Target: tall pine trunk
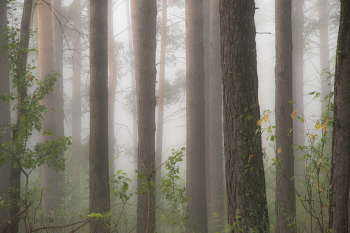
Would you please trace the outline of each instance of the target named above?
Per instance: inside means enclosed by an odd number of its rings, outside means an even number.
[[[81,44],[81,0],[74,1],[73,9],[74,15],[73,25],[75,29],[73,32],[73,69],[72,92],[72,103],[71,107],[72,113],[72,145],[73,149],[71,169],[72,169],[72,182],[75,188],[74,194],[78,196],[80,195],[80,188],[81,178],[80,174],[82,161],[81,134],[81,119],[82,115],[81,104],[81,65],[82,60],[81,55],[82,51]],[[75,206],[75,211],[78,211],[79,206]]]
[[[39,80],[44,81],[47,76],[52,74],[54,67],[54,58],[52,16],[52,12],[48,4],[51,3],[40,0],[37,7],[38,27],[38,36],[39,58]],[[49,214],[58,210],[58,202],[57,197],[59,191],[58,186],[58,175],[55,169],[45,164],[41,168],[41,172],[42,186],[45,188],[50,187],[49,190],[43,192],[42,205],[44,213]],[[46,113],[43,113],[42,128],[43,132],[49,129],[54,134],[56,133],[56,113],[51,109],[55,109],[55,92],[51,92],[44,97],[40,104],[45,105],[48,110]],[[56,135],[52,135],[46,134],[41,136],[42,143],[48,140],[53,140]]]
[[[350,228],[348,220],[349,210],[349,187],[350,165],[350,129],[350,90],[349,92],[350,84],[350,42],[350,1],[345,0],[341,0],[341,7],[336,60],[335,85],[334,86],[334,112],[333,135],[333,142],[332,149],[333,151],[331,177],[331,201],[329,223],[329,227],[335,232],[348,232]]]
[[[161,36],[161,40],[160,63],[160,71],[158,83],[159,83],[158,109],[157,127],[156,144],[156,160],[155,167],[159,167],[161,165],[162,161],[163,136],[164,101],[165,99],[164,94],[165,72],[166,54],[167,32],[167,0],[162,0],[162,15]],[[161,169],[159,169],[156,174],[156,185],[159,186],[161,185]],[[157,191],[156,202],[156,206],[160,206],[161,202],[161,193]],[[157,212],[156,220],[159,221],[161,217],[161,211]]]
[[[219,0],[211,0],[210,9],[211,9],[210,16],[210,66],[209,89],[209,114],[210,140],[210,172],[211,208],[211,216],[213,228],[211,232],[222,232],[224,229],[224,206],[223,163],[222,129],[222,97],[221,66],[220,59],[221,54],[220,23],[219,4]]]
[[[55,135],[59,137],[64,136],[64,114],[63,109],[64,109],[63,86],[63,34],[62,30],[61,25],[63,19],[62,12],[62,0],[56,0],[52,2],[53,10],[53,15],[52,22],[53,26],[54,56],[54,69],[59,75],[57,79],[56,83],[54,87],[55,99],[56,107],[55,105],[56,113],[56,131]],[[59,187],[63,181],[64,177],[64,172],[60,170],[58,180]],[[59,188],[58,196],[60,203],[63,197],[63,190]]]
[[[132,33],[130,19],[130,6],[129,1],[131,0],[126,0],[126,11],[127,19],[128,35],[128,39],[129,57],[131,65],[131,84],[133,93],[132,100],[133,109],[132,113],[133,119],[133,135],[132,133],[133,141],[133,153],[137,158],[137,118],[136,107],[137,109],[136,102],[136,88],[135,69],[135,65],[133,52],[133,46],[132,41],[133,41],[132,37]]]
[[[89,166],[89,191],[90,213],[106,213],[110,211],[110,197],[109,174],[108,137],[108,0],[90,0],[90,143]],[[90,223],[90,232],[103,232],[107,231],[99,221],[95,220]]]
[[[231,232],[241,232],[237,229],[242,229],[243,232],[269,232],[269,221],[266,196],[265,180],[262,154],[261,135],[258,129],[257,123],[260,118],[260,112],[258,98],[258,83],[255,36],[256,32],[254,21],[255,7],[254,1],[238,0],[234,1],[230,0],[221,0],[220,5],[221,43],[221,56],[222,78],[223,87],[224,143],[226,162],[225,168],[226,176],[228,215],[228,222],[230,226],[235,225]]]
[[[276,168],[276,201],[275,205],[276,215],[276,232],[294,232],[294,226],[293,224],[296,212],[296,206],[294,184],[294,173],[293,138],[293,119],[290,117],[293,112],[293,104],[287,103],[293,99],[292,92],[292,53],[293,49],[292,44],[292,19],[291,0],[275,0],[275,16],[276,38],[276,66],[275,70],[276,90],[275,102],[276,118],[276,159],[277,163]]]
[[[109,74],[108,107],[108,121],[109,129],[108,133],[109,145],[108,143],[109,149],[109,176],[114,175],[114,163],[115,145],[114,126],[115,104],[115,95],[117,83],[117,72],[116,68],[115,49],[114,37],[113,22],[113,0],[108,0],[108,54]]]
[[[139,79],[140,61],[141,63],[140,56],[140,30],[141,21],[140,4],[140,0],[130,0],[131,9],[131,13],[132,35],[133,39],[134,59],[135,80],[136,82],[136,103],[138,103],[139,83]],[[134,146],[134,157],[135,161],[134,166],[135,170],[138,170],[138,148]],[[136,107],[134,110],[137,118],[137,129],[138,127],[138,119],[137,115],[138,109],[138,105],[136,104],[135,103]],[[138,144],[138,137],[136,137],[135,139],[134,137],[134,142]],[[135,173],[136,181],[137,179],[137,174]],[[137,130],[136,131],[138,134]]]
[[[327,84],[330,84],[330,80],[326,80],[329,76],[329,74],[328,73],[324,73],[324,71],[329,72],[330,66],[329,55],[328,22],[328,12],[327,7],[328,1],[326,0],[317,0],[319,23],[320,54],[320,58],[321,88],[321,95],[323,98],[326,94],[327,96],[331,90],[331,87]],[[325,112],[325,108],[327,104],[327,101],[322,103],[322,112]]]
[[[186,1],[186,115],[187,134],[186,183],[186,192],[189,198],[189,225],[186,232],[198,232],[203,233],[208,232],[206,196],[205,163],[205,119],[204,82],[204,62],[203,58],[204,54],[203,43],[203,0]]]
[[[292,72],[293,86],[292,85],[293,93],[292,92],[294,104],[293,105],[293,109],[298,111],[298,113],[304,113],[304,82],[303,78],[304,64],[304,59],[303,59],[305,43],[304,34],[304,13],[303,15],[304,0],[293,0],[293,55],[293,68]],[[305,169],[303,157],[303,152],[299,150],[299,146],[303,147],[305,139],[305,132],[304,123],[299,120],[295,120],[293,123],[293,144],[298,145],[293,148],[295,160],[294,162],[295,166],[295,183],[300,180],[302,180]]]
[[[3,37],[4,31],[7,26],[7,0],[1,0],[0,3],[0,36],[1,34],[0,43],[0,93],[8,95],[10,94],[10,88],[9,65],[8,52],[3,46],[7,43],[7,39]],[[5,102],[0,100],[0,127],[1,131],[0,144],[8,143],[11,142],[11,131],[9,127],[11,123],[10,110],[10,102]],[[7,202],[11,195],[7,192],[10,190],[10,187],[11,161],[9,159],[4,165],[0,167],[0,196],[1,200],[5,200]],[[0,232],[4,225],[3,221],[7,221],[9,211],[5,209],[0,209]]]
[[[17,233],[20,219],[18,218],[14,218],[20,210],[19,204],[20,200],[20,194],[21,172],[19,168],[14,168],[14,161],[11,161],[11,176],[10,180],[11,188],[10,198],[14,203],[11,207],[9,211],[9,218],[11,221],[11,233]],[[27,52],[21,53],[17,58],[17,62],[16,77],[18,80],[18,84],[17,88],[18,94],[18,111],[16,119],[16,125],[18,125],[22,116],[26,114],[25,108],[22,107],[24,99],[27,95],[27,88],[26,90],[27,82],[26,76],[27,56]],[[30,21],[32,12],[32,8],[33,0],[26,0],[24,3],[22,19],[21,24],[20,39],[20,47],[26,50],[29,46],[30,30]],[[13,141],[16,141],[18,136],[18,131],[14,129],[13,134]]]
[[[138,193],[137,212],[137,233],[154,232],[156,226],[155,215],[155,196],[153,188],[150,186],[150,182],[155,182],[155,175],[151,173],[155,167],[155,107],[156,103],[155,94],[156,69],[155,65],[156,51],[156,23],[157,9],[156,0],[141,0],[141,13],[140,42],[140,69],[137,76],[138,78],[138,115],[138,134],[139,138],[138,147],[138,171],[143,174],[142,178],[138,180],[138,188],[142,189],[143,185],[143,182],[146,182],[148,187],[145,194]]]

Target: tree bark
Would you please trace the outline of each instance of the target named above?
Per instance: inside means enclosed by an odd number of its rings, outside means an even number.
[[[9,66],[8,51],[2,47],[7,43],[7,39],[1,36],[4,34],[4,30],[7,26],[7,0],[0,0],[0,33],[1,37],[0,44],[0,93],[8,95],[10,94],[10,85]],[[0,144],[11,143],[11,132],[10,127],[11,122],[10,111],[10,101],[6,102],[0,101],[0,127],[1,131]],[[5,200],[7,202],[11,195],[7,192],[10,190],[11,160],[7,160],[5,164],[0,168],[0,196],[1,200]],[[5,210],[0,210],[0,231],[5,224],[5,222],[8,218],[9,211],[4,209]]]
[[[136,88],[135,69],[135,65],[133,53],[132,37],[132,33],[130,21],[130,8],[129,1],[131,0],[126,0],[126,11],[127,19],[128,35],[129,58],[130,59],[131,67],[131,82],[132,90],[135,94],[132,96],[133,112],[132,111],[133,119],[133,149],[135,161],[137,160],[137,117],[136,108],[137,110],[136,101]]]
[[[224,206],[223,163],[222,129],[222,101],[221,62],[220,64],[221,54],[220,22],[219,5],[219,0],[211,0],[210,5],[211,12],[210,13],[210,58],[209,97],[210,97],[209,104],[210,148],[210,172],[211,208],[211,217],[213,224],[212,232],[220,232],[224,231]]]
[[[204,112],[205,116],[205,169],[206,191],[207,218],[209,221],[212,215],[211,208],[211,198],[210,177],[211,173],[210,172],[210,130],[209,107],[209,94],[204,94],[205,108]],[[204,58],[204,93],[209,93],[210,64],[210,0],[203,0],[203,36]],[[212,226],[212,222],[208,222],[208,229],[210,232],[210,227]]]
[[[157,131],[156,140],[156,160],[155,167],[159,167],[162,163],[163,134],[164,102],[164,87],[166,55],[167,35],[167,0],[162,0],[162,15],[161,36],[161,40],[160,63],[160,68],[159,81],[158,79],[159,85],[158,108],[157,128],[156,133]],[[161,169],[156,174],[156,184],[159,188],[161,185]],[[161,206],[161,192],[157,192],[156,199],[156,206]],[[159,211],[156,215],[156,221],[159,221],[161,218],[161,214]]]
[[[262,155],[261,136],[257,123],[260,118],[260,112],[258,98],[258,84],[255,35],[256,33],[254,21],[255,7],[254,1],[239,0],[235,1],[229,0],[221,0],[220,5],[221,51],[222,81],[223,85],[224,144],[226,161],[225,169],[226,173],[226,179],[228,214],[228,224],[233,227],[230,232],[239,232],[238,227],[244,232],[269,232],[269,221],[266,197],[265,179]]]
[[[276,168],[276,201],[275,205],[276,215],[276,232],[294,232],[293,227],[293,223],[296,212],[296,208],[294,184],[294,173],[293,138],[293,132],[290,131],[293,127],[293,120],[291,117],[293,110],[293,106],[287,102],[292,100],[292,53],[293,49],[292,44],[292,35],[291,0],[275,0],[275,16],[276,38],[276,66],[275,70],[276,88],[275,104],[276,114],[276,159],[277,163]]]
[[[204,233],[208,232],[206,196],[205,163],[205,118],[204,81],[204,62],[203,58],[204,54],[203,43],[203,0],[187,0],[186,3],[186,113],[187,137],[186,188],[186,192],[189,198],[189,225],[186,232],[197,232]]]
[[[108,94],[109,92],[108,103],[108,118],[109,132],[108,130],[109,136],[108,135],[109,143],[109,177],[111,178],[112,175],[114,175],[114,167],[115,145],[114,126],[115,104],[115,95],[117,84],[117,74],[115,54],[114,32],[113,27],[113,0],[108,0],[108,52],[109,74],[109,87]]]
[[[59,137],[64,136],[64,116],[63,79],[63,30],[61,26],[63,18],[62,13],[62,0],[56,0],[52,2],[53,12],[52,24],[53,24],[54,58],[54,69],[59,75],[55,84],[54,88],[56,108],[56,131],[55,135]],[[64,179],[64,172],[60,171],[58,175],[58,183],[59,188]],[[59,203],[61,203],[64,194],[62,189],[60,187],[58,194],[59,199]],[[63,157],[63,153],[61,156]]]
[[[81,119],[82,115],[81,104],[81,64],[82,60],[81,55],[82,51],[81,44],[81,1],[79,0],[74,2],[73,8],[74,16],[73,25],[75,29],[73,32],[73,69],[72,92],[72,146],[73,151],[71,168],[72,170],[72,183],[75,185],[76,189],[73,193],[78,197],[80,194],[80,172],[82,164],[81,132]],[[79,206],[75,206],[75,211],[78,211]]]
[[[304,61],[303,54],[305,46],[304,31],[304,13],[303,15],[304,0],[293,0],[293,24],[292,22],[293,30],[293,69],[292,73],[293,85],[292,87],[293,91],[293,109],[298,111],[298,113],[304,113],[304,79],[303,81]],[[299,150],[299,146],[303,147],[305,142],[305,132],[304,123],[298,119],[293,122],[293,144],[298,145],[294,147],[293,151],[295,160],[294,162],[295,166],[295,182],[303,180],[305,168],[304,163],[303,156],[303,152]]]
[[[134,68],[135,72],[136,90],[136,100],[138,100],[139,86],[139,79],[140,61],[141,63],[140,56],[140,26],[141,22],[140,9],[140,0],[130,0],[131,8],[131,13],[132,33],[133,37],[134,59]],[[134,155],[135,161],[138,161],[138,148],[136,147],[134,151]],[[135,170],[138,170],[138,162],[135,162],[134,166]],[[133,139],[138,145],[138,137]],[[138,110],[138,106],[137,105],[135,109],[136,113],[136,117]],[[135,174],[136,176],[136,181],[137,179],[137,174]],[[137,123],[137,129],[138,127],[138,122]],[[137,121],[138,121],[138,117],[137,116]]]
[[[143,178],[138,180],[138,188],[142,189],[143,185],[142,182],[155,182],[155,175],[150,175],[155,166],[155,107],[156,103],[155,94],[156,69],[155,65],[156,51],[156,25],[157,9],[156,0],[141,0],[140,54],[140,62],[138,77],[138,113],[138,134],[139,138],[138,147],[138,171],[143,174]],[[137,233],[154,232],[156,226],[155,215],[155,197],[153,188],[151,186],[151,190],[147,190],[148,194],[138,194],[137,213]]]
[[[350,131],[350,93],[349,89],[350,85],[350,19],[350,2],[346,0],[341,0],[340,22],[339,26],[335,76],[334,95],[334,112],[333,135],[333,142],[332,149],[333,151],[331,177],[331,203],[330,210],[329,227],[333,229],[333,232],[348,232],[349,230],[348,216],[349,212],[348,206],[349,200],[349,186],[350,164]]]
[[[330,72],[329,50],[328,27],[328,12],[327,7],[328,1],[326,0],[317,0],[318,9],[319,23],[319,28],[320,50],[320,71],[321,75],[320,79],[321,83],[321,92],[322,100],[325,95],[328,95],[331,90],[331,87],[327,84],[330,84],[331,79],[327,80],[327,79],[329,77],[329,73],[324,73],[324,69],[326,72]],[[327,104],[327,101],[323,102],[322,103],[322,112],[325,112],[325,108]]]
[[[44,2],[43,0],[39,0],[37,8],[38,26],[38,36],[39,58],[39,77],[43,82],[47,76],[53,74],[51,73],[54,69],[53,29],[52,24],[52,11],[48,4],[52,2],[50,1]],[[58,186],[58,173],[52,168],[45,164],[41,167],[42,181],[42,186],[45,188],[50,187],[49,190],[43,192],[42,206],[44,213],[49,214],[58,210],[58,204],[57,195],[59,191]],[[49,92],[40,103],[45,105],[49,112],[43,113],[42,128],[43,132],[49,129],[54,134],[56,131],[56,115],[53,110],[55,107],[55,92]],[[54,135],[45,134],[41,136],[42,143],[43,142],[54,139]]]
[[[14,168],[14,160],[11,160],[11,176],[10,180],[11,188],[10,198],[14,203],[11,207],[9,211],[9,218],[12,222],[10,227],[12,233],[17,233],[20,219],[13,217],[20,212],[20,208],[19,204],[20,200],[20,194],[21,172],[19,168]],[[26,110],[22,107],[24,99],[27,95],[27,83],[26,74],[27,56],[27,52],[22,52],[17,58],[17,62],[16,77],[18,80],[18,84],[17,88],[18,94],[18,111],[16,119],[16,125],[18,125],[20,121],[21,116],[26,115]],[[24,2],[23,13],[21,22],[20,41],[20,47],[27,51],[29,46],[30,32],[30,24],[33,4],[32,0],[27,0]],[[13,134],[13,142],[17,140],[18,135],[18,131],[14,129]]]
[[[90,213],[106,213],[110,211],[110,197],[108,153],[108,0],[90,0],[90,143],[89,166],[89,190]],[[97,221],[90,222],[90,232],[102,232],[107,231],[101,223]]]

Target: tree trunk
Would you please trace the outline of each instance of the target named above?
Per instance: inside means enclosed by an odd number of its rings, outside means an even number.
[[[327,78],[329,77],[329,73],[324,73],[324,69],[326,72],[330,72],[329,50],[328,27],[328,14],[327,7],[328,1],[326,0],[317,0],[318,9],[319,23],[319,28],[320,50],[320,58],[321,88],[321,92],[322,100],[325,95],[328,95],[331,90],[331,87],[327,84],[330,84],[331,79],[327,80]],[[325,106],[327,105],[327,101],[326,101],[322,103],[322,112],[325,112]]]
[[[89,190],[90,213],[106,213],[110,211],[110,197],[108,153],[108,0],[90,0],[90,143],[89,166]],[[102,232],[106,231],[105,227],[97,220],[90,223],[90,232]]]
[[[293,85],[292,87],[293,91],[293,109],[303,114],[304,114],[304,82],[303,78],[304,64],[303,54],[305,45],[304,34],[303,35],[304,27],[304,16],[303,14],[304,0],[293,0],[293,62],[293,69],[292,73]],[[298,181],[303,180],[305,169],[303,157],[303,152],[299,150],[298,146],[304,147],[305,136],[305,132],[304,123],[298,119],[293,122],[293,144],[299,145],[294,147],[293,151],[295,160],[294,162],[295,166],[295,184]]]
[[[134,59],[135,78],[136,84],[136,98],[138,101],[139,85],[139,79],[140,61],[141,63],[140,56],[140,26],[141,22],[140,9],[140,0],[130,0],[131,6],[131,13],[132,33],[133,37]],[[134,151],[135,164],[134,165],[135,170],[138,170],[138,148],[136,147]],[[134,138],[134,142],[138,144],[138,137]],[[138,108],[138,104],[134,104],[137,105],[135,109],[137,116]],[[135,178],[137,181],[137,175],[135,172]],[[138,124],[137,127],[138,129]]]
[[[54,56],[54,69],[59,75],[56,82],[54,87],[56,108],[56,131],[55,135],[59,137],[64,136],[64,112],[63,83],[63,34],[62,30],[61,25],[63,19],[62,12],[62,0],[56,0],[52,2],[53,10],[53,15],[52,22],[53,26]],[[60,186],[64,179],[64,172],[60,171],[58,175],[58,185]],[[59,198],[59,202],[61,202],[64,194],[62,188],[59,188],[58,196]]]
[[[131,65],[131,82],[132,90],[135,94],[132,96],[133,112],[132,111],[133,119],[133,149],[135,161],[137,160],[137,127],[136,100],[136,89],[135,70],[135,66],[134,57],[132,51],[133,51],[132,40],[132,33],[130,21],[130,10],[129,1],[131,0],[126,0],[126,10],[127,20],[128,36],[129,57]]]
[[[230,226],[235,224],[231,232],[239,232],[239,227],[244,232],[269,232],[269,221],[266,197],[265,179],[262,155],[261,136],[260,132],[256,133],[258,128],[257,123],[260,118],[260,114],[258,98],[258,83],[255,39],[256,33],[254,21],[255,7],[254,1],[239,0],[235,1],[229,0],[221,0],[220,5],[221,45],[221,60],[223,89],[224,143],[226,162],[226,178],[228,213],[228,222]]]
[[[224,202],[223,169],[223,163],[222,130],[222,97],[221,66],[220,59],[221,54],[220,23],[219,4],[219,0],[211,0],[210,9],[211,9],[210,18],[210,69],[209,86],[210,90],[209,94],[210,98],[209,106],[210,144],[210,171],[211,207],[211,217],[213,224],[212,232],[220,232],[224,231]]]
[[[9,211],[9,219],[11,219],[11,233],[17,233],[20,219],[14,217],[20,210],[19,201],[20,203],[20,196],[21,170],[14,167],[14,162],[12,159],[11,164],[11,176],[10,180],[11,188],[10,198],[14,203],[11,207]],[[18,94],[18,111],[16,119],[16,125],[18,125],[20,121],[21,116],[26,114],[25,108],[22,107],[24,99],[27,95],[27,91],[26,87],[27,83],[26,74],[27,56],[27,52],[19,53],[21,54],[17,58],[17,64],[16,77],[18,80],[18,84],[17,88]],[[21,24],[20,39],[20,47],[26,50],[29,46],[30,32],[30,20],[32,12],[32,0],[26,0],[24,3],[22,19]],[[15,142],[18,136],[18,131],[14,129],[12,141]]]
[[[203,58],[204,54],[203,43],[203,0],[186,1],[186,113],[187,137],[186,188],[186,192],[189,198],[189,208],[190,212],[189,219],[189,225],[186,232],[198,232],[203,233],[208,232],[207,216],[206,195],[205,164],[205,118],[204,81],[204,62]]]
[[[82,161],[81,134],[81,119],[82,115],[81,104],[81,64],[82,60],[81,55],[82,51],[81,44],[81,1],[79,0],[74,2],[73,10],[74,16],[73,25],[75,29],[73,32],[73,69],[72,92],[72,148],[73,150],[71,167],[72,171],[72,182],[76,188],[72,194],[79,198],[80,192],[80,172],[82,164],[81,159]],[[74,206],[74,212],[78,214],[79,206]]]
[[[0,93],[8,95],[10,94],[10,87],[9,66],[8,51],[2,47],[8,42],[3,36],[0,41]],[[0,127],[1,131],[0,144],[11,143],[11,131],[9,127],[11,123],[10,110],[10,101],[6,102],[0,101]],[[11,195],[8,192],[10,189],[11,161],[9,159],[0,169],[0,196],[1,200],[5,200],[7,202]],[[7,0],[0,0],[0,35],[3,35],[4,30],[7,26]],[[4,221],[8,220],[8,215],[9,211],[5,209],[0,211],[0,232],[4,225]]]
[[[292,92],[292,35],[291,0],[275,0],[275,16],[276,38],[276,66],[275,70],[276,88],[275,104],[276,114],[276,160],[278,164],[276,166],[276,201],[275,205],[276,215],[276,232],[294,232],[293,222],[295,217],[296,211],[294,183],[294,173],[293,138],[293,132],[290,131],[293,127],[293,120],[291,117],[293,110],[293,106],[287,102],[293,99]]]
[[[211,212],[211,200],[210,177],[210,130],[209,123],[210,125],[209,112],[209,94],[204,94],[205,108],[204,112],[205,116],[205,169],[206,191],[207,218],[209,221],[212,215]],[[209,93],[209,88],[210,66],[210,0],[203,0],[203,35],[204,57],[204,93]],[[212,221],[208,223],[209,230],[212,225]]]
[[[40,0],[37,7],[38,27],[39,66],[39,77],[43,82],[47,76],[53,74],[51,73],[54,69],[53,29],[52,24],[52,12],[48,4],[51,1],[45,2]],[[58,173],[52,168],[45,164],[41,167],[42,181],[42,187],[45,188],[50,187],[48,191],[44,191],[43,194],[42,205],[44,213],[49,214],[53,211],[56,212],[58,209],[58,202],[57,197],[59,191],[58,186]],[[48,129],[55,133],[56,131],[56,115],[52,109],[55,108],[55,92],[49,92],[40,103],[45,105],[49,112],[43,113],[42,128],[43,132]],[[41,136],[42,143],[48,140],[53,140],[55,135],[50,135],[46,134]]]
[[[163,126],[164,104],[164,89],[165,69],[166,57],[165,59],[166,54],[167,36],[167,0],[162,0],[162,15],[161,36],[161,40],[160,63],[160,68],[159,81],[158,79],[159,85],[158,110],[158,116],[156,146],[156,160],[155,167],[159,167],[162,163],[162,156],[163,134]],[[159,169],[156,174],[156,185],[160,187],[161,185],[161,169]],[[161,192],[157,192],[156,201],[156,206],[161,206]],[[162,213],[158,212],[156,217],[156,221],[159,221]]]
[[[138,75],[138,115],[138,134],[139,138],[138,147],[138,171],[143,174],[143,178],[138,180],[138,186],[141,190],[144,182],[155,182],[154,176],[152,172],[155,166],[155,109],[156,102],[155,95],[156,67],[155,68],[156,48],[156,23],[157,9],[156,0],[141,0],[141,9],[140,60],[140,69]],[[156,226],[155,215],[155,197],[153,187],[147,190],[145,194],[138,193],[137,214],[137,233],[154,232]]]
[[[115,95],[117,83],[117,72],[116,68],[115,49],[114,39],[113,20],[113,0],[108,0],[108,53],[109,75],[109,87],[108,94],[109,92],[108,103],[108,120],[109,130],[108,134],[109,144],[109,177],[111,178],[112,175],[114,175],[114,163],[115,145],[114,126],[115,104]]]
[[[346,0],[341,0],[340,24],[339,25],[337,52],[336,60],[335,83],[334,87],[335,91],[334,98],[334,112],[333,135],[333,152],[331,178],[331,195],[330,228],[332,228],[334,232],[349,232],[348,213],[349,194],[350,152],[350,100],[350,93],[349,89],[350,85],[350,55],[350,2]]]

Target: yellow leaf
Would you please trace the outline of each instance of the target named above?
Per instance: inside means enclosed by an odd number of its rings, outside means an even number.
[[[317,123],[316,127],[318,131],[321,126],[321,123],[320,125],[319,121],[317,121]]]
[[[275,159],[273,157],[272,160],[273,161],[275,162]]]
[[[304,118],[300,118],[300,120],[303,124],[304,122]]]
[[[33,81],[34,77],[33,75],[28,75],[27,78],[31,81]]]
[[[262,120],[259,120],[257,123],[258,126],[260,126],[262,122]]]
[[[248,162],[249,163],[251,159],[254,155],[255,154],[251,154],[249,157]]]
[[[281,148],[280,148],[276,151],[279,153],[281,153]]]
[[[267,122],[269,115],[270,114],[265,114],[263,118],[264,118],[264,122]]]
[[[310,133],[311,140],[315,139],[315,135],[311,134]]]
[[[296,115],[297,115],[297,111],[295,110],[291,115],[292,119],[295,119]]]

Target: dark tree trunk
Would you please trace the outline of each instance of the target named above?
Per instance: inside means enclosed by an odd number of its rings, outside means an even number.
[[[10,85],[9,68],[8,51],[2,47],[8,42],[4,37],[1,37],[0,44],[0,93],[5,94],[10,94]],[[3,144],[11,142],[11,131],[9,127],[11,123],[10,110],[10,102],[6,102],[0,101],[0,127],[1,131],[0,144]],[[10,188],[11,161],[9,159],[0,169],[0,199],[7,201],[10,197],[9,192]],[[7,26],[7,0],[0,0],[0,35],[3,35],[4,30]],[[4,209],[5,210],[0,210],[0,232],[3,226],[3,221],[7,220],[9,211]]]
[[[9,218],[11,221],[11,233],[18,233],[19,218],[14,218],[20,210],[19,201],[20,203],[20,194],[21,172],[19,168],[14,168],[14,162],[12,159],[11,164],[11,179],[10,177],[11,188],[10,199],[14,201],[9,211]],[[25,98],[27,95],[26,67],[27,63],[27,53],[23,52],[17,59],[17,64],[16,77],[18,80],[18,84],[17,88],[18,94],[18,107],[19,105],[16,121],[16,125],[18,125],[20,121],[21,116],[26,114],[25,108],[21,107]],[[30,32],[30,22],[32,12],[32,8],[33,0],[26,0],[24,3],[22,19],[21,24],[20,39],[20,46],[24,49],[28,49],[29,44]],[[13,134],[13,141],[16,141],[18,136],[18,131],[14,129]]]
[[[334,112],[333,135],[333,152],[331,178],[331,195],[330,227],[335,232],[344,233],[349,231],[348,215],[349,191],[350,156],[349,158],[350,151],[350,90],[349,92],[350,84],[350,29],[350,1],[346,0],[341,0],[340,24],[339,25],[338,40],[336,62],[335,83],[334,87],[335,91],[334,100]]]
[[[211,7],[210,20],[210,66],[209,89],[209,94],[210,98],[209,105],[210,148],[210,172],[211,208],[211,218],[213,227],[212,232],[222,232],[224,229],[224,206],[223,163],[222,129],[222,86],[221,65],[220,61],[221,57],[220,21],[219,6],[219,0],[211,0],[210,9]]]
[[[276,66],[275,70],[276,88],[275,104],[276,114],[276,160],[278,164],[276,166],[276,201],[275,205],[276,217],[276,232],[294,232],[293,227],[293,223],[296,212],[296,208],[294,184],[294,173],[293,138],[293,132],[289,132],[293,127],[293,120],[291,117],[293,110],[293,106],[287,102],[292,100],[292,35],[291,0],[275,0],[275,16],[276,38]]]
[[[141,0],[141,9],[140,46],[140,63],[138,75],[138,111],[138,134],[139,138],[138,147],[138,171],[143,174],[144,174],[142,179],[138,179],[138,187],[142,188],[142,182],[155,182],[155,175],[151,174],[155,166],[155,107],[156,103],[155,94],[156,68],[155,69],[156,47],[156,25],[157,9],[156,0]],[[137,211],[137,233],[154,232],[156,226],[155,217],[155,198],[154,191],[151,186],[148,194],[138,194]]]
[[[189,225],[186,232],[197,232],[204,233],[208,231],[206,197],[205,162],[205,114],[204,85],[204,62],[203,58],[204,54],[203,43],[203,0],[187,0],[186,3],[186,113],[187,137],[186,188],[186,192],[189,198],[189,208],[190,212],[189,219]]]
[[[110,211],[110,200],[108,143],[108,0],[90,0],[90,143],[89,166],[89,190],[90,213],[105,213]],[[103,232],[107,230],[97,220],[90,223],[90,232]]]
[[[304,34],[304,16],[303,12],[304,0],[293,0],[293,68],[292,72],[293,84],[292,88],[293,90],[293,109],[298,111],[298,113],[304,113],[304,82],[303,78],[304,64],[303,54],[305,45]],[[303,152],[299,150],[298,146],[295,146],[293,151],[295,159],[294,163],[295,165],[295,183],[300,180],[303,180],[305,168],[304,163],[303,156]],[[302,147],[304,146],[305,136],[304,127],[304,123],[298,119],[293,122],[293,143]]]
[[[130,0],[131,10],[131,14],[132,34],[133,38],[134,60],[135,79],[136,83],[136,99],[138,99],[139,87],[139,78],[140,62],[140,26],[141,22],[140,9],[140,0]],[[135,166],[135,170],[138,170],[138,149],[136,146],[134,149]],[[138,137],[134,138],[134,142],[138,144]],[[138,106],[135,106],[137,107],[133,110],[136,111],[136,116],[137,114],[138,109],[137,111]],[[136,180],[137,178],[137,174],[135,174],[136,176]],[[136,131],[138,134],[137,130]]]
[[[260,113],[258,99],[258,84],[255,35],[256,33],[254,21],[255,7],[254,1],[239,0],[235,1],[229,0],[221,0],[220,5],[221,43],[221,57],[223,92],[224,138],[224,143],[226,162],[226,178],[228,213],[228,222],[230,226],[235,225],[231,232],[240,232],[237,228],[241,228],[243,232],[269,232],[269,220],[267,206],[264,170],[262,157],[261,134],[255,131],[260,128],[256,125],[260,117]]]
[[[55,95],[56,111],[56,131],[55,135],[59,137],[64,136],[64,111],[63,113],[64,108],[63,87],[63,34],[61,26],[63,18],[62,13],[62,0],[56,0],[52,2],[53,10],[53,15],[52,22],[53,26],[54,56],[54,70],[61,76],[58,76],[54,87],[55,87],[54,91]],[[58,185],[60,186],[63,181],[64,177],[64,172],[60,171],[58,175]],[[59,203],[61,203],[63,196],[63,191],[60,187],[58,194],[59,199]]]
[[[108,113],[109,137],[108,135],[109,143],[109,177],[111,178],[112,175],[114,175],[114,165],[115,145],[114,126],[115,104],[115,95],[117,84],[117,74],[115,54],[114,32],[113,27],[113,0],[108,0],[108,39],[108,52],[109,74],[109,86],[108,95],[109,93],[108,102]]]
[[[43,82],[47,76],[54,70],[53,37],[52,16],[52,12],[48,4],[51,1],[45,2],[40,0],[37,7],[38,27],[39,66],[39,77]],[[42,181],[43,188],[50,187],[48,191],[43,191],[43,196],[42,205],[44,213],[49,214],[53,211],[56,212],[58,209],[58,202],[57,197],[59,191],[58,186],[58,173],[52,168],[45,164],[41,167]],[[56,131],[56,113],[51,109],[55,109],[55,92],[51,92],[44,97],[44,99],[40,102],[48,108],[48,113],[43,113],[42,128],[43,131],[50,129],[54,134]],[[54,139],[54,135],[44,134],[41,138],[42,142]]]
[[[211,200],[210,177],[210,130],[209,123],[210,125],[209,112],[209,94],[204,94],[205,108],[205,113],[204,111],[205,117],[205,169],[206,191],[207,218],[207,220],[211,219],[212,214],[211,213]],[[203,35],[204,57],[204,93],[209,93],[209,88],[210,66],[210,0],[203,0]],[[212,226],[212,222],[208,223],[208,227]]]

